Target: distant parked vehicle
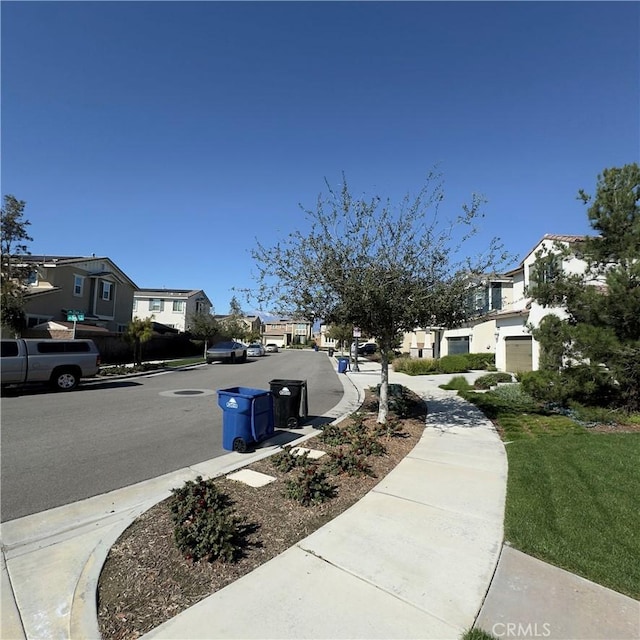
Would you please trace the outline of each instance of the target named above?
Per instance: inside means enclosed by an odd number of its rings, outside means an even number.
[[[247,346],[241,343],[230,341],[218,343],[207,350],[206,355],[207,365],[217,361],[234,363],[239,362],[245,362],[247,358]]]
[[[262,345],[258,343],[253,343],[248,345],[247,350],[247,355],[251,357],[260,357],[265,355],[266,351]]]
[[[274,343],[267,343],[265,347],[265,351],[268,353],[277,353],[279,350],[278,346]]]
[[[94,376],[99,372],[100,354],[93,340],[15,339],[15,340],[1,340],[1,381],[3,387],[10,384],[47,383],[56,391],[70,391],[77,387],[81,378]]]
[[[358,349],[358,355],[373,355],[377,350],[377,345],[374,343],[366,343],[359,346]]]

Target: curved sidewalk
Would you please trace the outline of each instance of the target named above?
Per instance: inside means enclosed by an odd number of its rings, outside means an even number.
[[[231,638],[384,638],[458,639],[475,621],[499,637],[516,638],[507,625],[519,625],[516,630],[561,640],[606,638],[635,639],[640,638],[640,603],[508,548],[501,550],[507,465],[504,447],[490,422],[472,406],[437,386],[451,376],[412,377],[390,372],[390,381],[408,386],[428,401],[429,412],[423,437],[406,458],[366,496],[347,511],[276,558],[145,635],[144,639]],[[168,495],[171,489],[198,475],[211,477],[229,473],[271,454],[294,437],[300,442],[318,433],[309,427],[293,432],[282,431],[252,454],[230,453],[207,462],[113,492],[2,524],[2,604],[0,637],[4,640],[55,638],[80,640],[99,637],[95,596],[100,571],[111,545],[137,516]],[[328,415],[338,420],[358,408],[365,388],[379,384],[380,366],[365,362],[359,371],[340,375],[345,391],[343,399]]]
[[[476,408],[437,388],[436,378],[416,378],[392,373],[390,381],[404,384],[429,400],[429,414],[424,435],[408,456],[365,497],[341,515],[276,558],[143,636],[145,640],[191,638],[383,638],[458,639],[473,623],[487,591],[500,554],[507,468],[505,450],[492,425]],[[360,373],[348,372],[345,376],[360,390],[379,383],[379,366],[363,363]]]

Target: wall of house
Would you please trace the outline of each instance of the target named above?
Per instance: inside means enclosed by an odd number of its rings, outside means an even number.
[[[187,301],[184,297],[162,298],[143,298],[137,297],[135,307],[132,313],[132,317],[136,317],[144,319],[153,317],[154,321],[177,329],[181,331],[185,331],[185,322],[186,310],[188,306]],[[160,311],[154,311],[150,309],[151,300],[160,299],[162,302]],[[182,303],[182,311],[174,311],[174,301]]]
[[[473,326],[473,331],[470,342],[470,353],[495,353],[496,347],[496,323],[495,319],[491,319]]]

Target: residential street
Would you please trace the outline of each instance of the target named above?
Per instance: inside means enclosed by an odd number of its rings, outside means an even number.
[[[292,350],[234,365],[217,364],[185,370],[110,381],[85,382],[76,392],[53,393],[41,388],[5,394],[2,400],[1,468],[2,522],[107,492],[222,455],[222,411],[218,406],[217,390],[238,386],[267,389],[271,379],[307,379],[310,417],[321,415],[337,404],[343,396],[342,386],[326,353]]]

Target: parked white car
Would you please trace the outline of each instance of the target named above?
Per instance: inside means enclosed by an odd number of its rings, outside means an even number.
[[[267,353],[276,353],[279,351],[278,346],[277,344],[273,343],[267,343],[265,349]]]
[[[253,343],[248,345],[247,350],[247,355],[251,357],[259,357],[264,356],[266,352],[264,347],[258,343]]]

